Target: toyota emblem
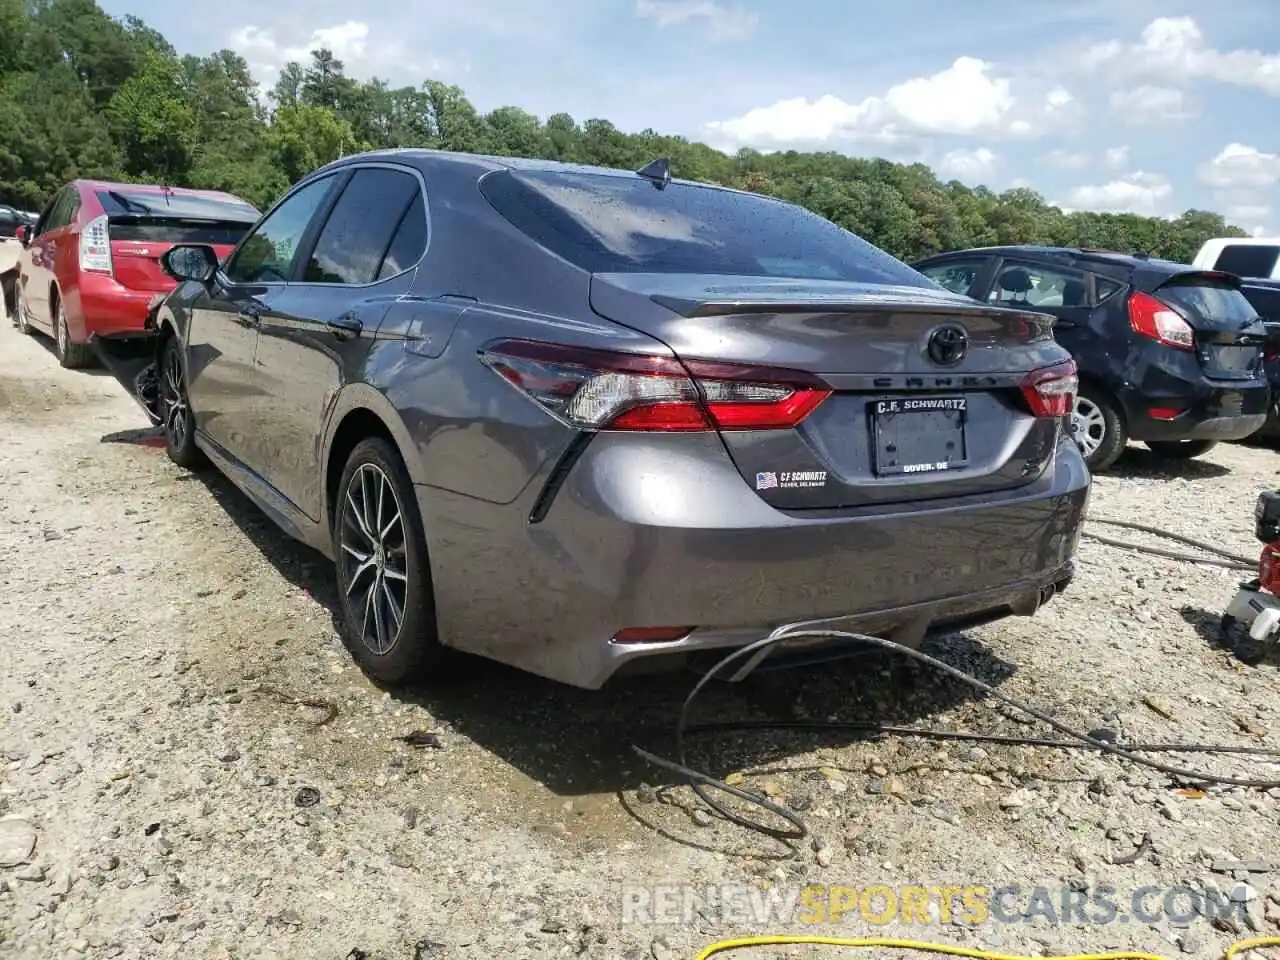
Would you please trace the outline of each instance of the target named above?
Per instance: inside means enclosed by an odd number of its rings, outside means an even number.
[[[949,366],[960,362],[967,354],[968,338],[964,329],[957,325],[945,325],[934,330],[929,338],[927,347],[928,353],[933,362],[942,366]]]

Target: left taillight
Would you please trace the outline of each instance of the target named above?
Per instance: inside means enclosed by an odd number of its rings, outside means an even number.
[[[806,373],[758,366],[701,361],[680,361],[675,358],[599,350],[530,340],[503,340],[480,351],[480,360],[558,419],[584,430],[683,432],[722,430],[759,430],[795,428],[833,392],[826,383]]]
[[[86,272],[112,274],[113,269],[107,216],[103,215],[88,222],[84,227],[80,235],[79,258],[81,271]]]
[[[1071,415],[1078,390],[1078,371],[1073,359],[1062,363],[1034,371],[1023,379],[1021,389],[1026,402],[1035,416],[1049,418]]]

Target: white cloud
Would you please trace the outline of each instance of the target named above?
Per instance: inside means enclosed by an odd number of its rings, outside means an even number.
[[[1129,154],[1129,150],[1128,146],[1120,146],[1107,149],[1104,155],[1105,164],[1112,169],[1122,169],[1128,162]]]
[[[1000,157],[987,147],[980,147],[972,150],[960,148],[954,149],[942,156],[938,163],[938,169],[943,175],[971,183],[977,183],[992,177],[999,165]]]
[[[1280,54],[1268,54],[1257,50],[1241,49],[1222,51],[1210,46],[1195,21],[1189,17],[1161,17],[1148,24],[1137,43],[1127,44],[1114,40],[1091,48],[1082,59],[1085,70],[1107,65],[1127,74],[1160,77],[1180,83],[1206,79],[1239,86],[1256,88],[1280,97]]]
[[[1197,175],[1202,182],[1217,189],[1228,190],[1265,189],[1280,183],[1280,155],[1263,152],[1253,147],[1238,143],[1230,143],[1214,157],[1198,168]]]
[[[1016,103],[1008,79],[992,76],[992,64],[970,57],[959,57],[950,67],[931,76],[914,78],[891,87],[882,97],[872,96],[851,104],[829,93],[811,101],[803,96],[779,101],[770,106],[755,108],[739,117],[707,124],[708,133],[716,141],[759,146],[822,144],[835,140],[860,140],[889,143],[917,135],[942,134],[959,135],[1013,129],[1016,120],[1010,115]]]
[[[744,39],[753,33],[759,22],[759,15],[740,6],[727,7],[710,0],[636,0],[635,15],[653,21],[660,28],[700,22],[705,24],[710,40],[721,42],[730,42]]]
[[[1194,114],[1183,91],[1170,87],[1151,85],[1141,85],[1136,87],[1114,91],[1110,97],[1110,106],[1113,112],[1121,115],[1127,122],[1138,125],[1187,119]]]
[[[284,64],[292,61],[305,64],[310,61],[311,51],[322,48],[328,49],[345,64],[358,63],[365,58],[368,47],[369,26],[360,21],[347,21],[340,24],[314,30],[306,41],[300,44],[292,45],[279,42],[272,31],[249,25],[235,32],[231,39],[232,47],[245,57],[254,73],[273,74]]]
[[[1055,149],[1040,157],[1040,163],[1062,170],[1079,170],[1089,165],[1092,157],[1086,152],[1075,152],[1059,149]]]
[[[1069,194],[1068,201],[1074,208],[1104,212],[1130,212],[1150,214],[1158,210],[1172,193],[1172,186],[1166,177],[1141,171],[1136,171],[1120,179],[1099,185],[1085,185],[1074,188]]]
[[[1259,223],[1268,220],[1271,214],[1271,208],[1264,204],[1240,204],[1227,206],[1223,210],[1223,215],[1230,221],[1240,223]]]

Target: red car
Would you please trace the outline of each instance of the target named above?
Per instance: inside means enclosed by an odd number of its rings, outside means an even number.
[[[176,243],[211,244],[221,257],[229,253],[261,215],[256,208],[230,193],[78,180],[61,188],[30,230],[20,229],[21,253],[17,297],[17,322],[22,332],[40,331],[54,336],[61,365],[70,368],[89,366],[94,357],[88,341],[95,334],[114,334],[143,330],[150,305],[175,287],[176,282],[163,271],[159,258]]]

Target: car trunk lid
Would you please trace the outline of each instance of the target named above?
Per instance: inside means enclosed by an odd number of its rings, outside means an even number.
[[[1232,275],[1215,271],[1188,271],[1163,278],[1152,286],[1151,294],[1178,313],[1194,330],[1194,349],[1204,374],[1209,378],[1223,380],[1251,380],[1262,376],[1263,354],[1268,338],[1266,328],[1254,307],[1240,290],[1240,280]]]
[[[813,374],[831,386],[833,393],[793,430],[721,430],[726,449],[745,480],[771,505],[795,510],[878,505],[987,493],[1028,484],[1043,473],[1060,438],[1061,418],[1034,416],[1021,386],[1029,372],[1069,360],[1052,338],[1050,316],[988,305],[939,289],[830,281],[700,275],[696,274],[594,274],[589,298],[599,315],[662,340],[682,360],[765,365]]]
[[[175,245],[187,243],[209,244],[221,259],[230,253],[251,224],[238,222],[129,216],[108,217],[108,229],[114,278],[121,285],[133,290],[159,292],[168,292],[176,287],[176,281],[164,271],[161,260],[164,254]]]

